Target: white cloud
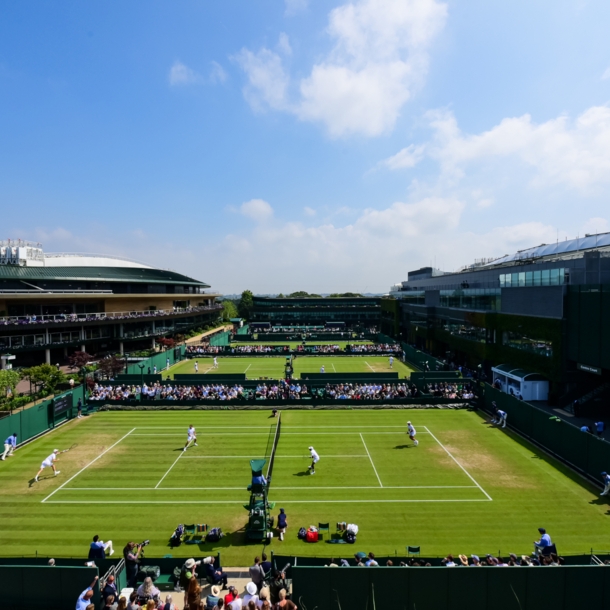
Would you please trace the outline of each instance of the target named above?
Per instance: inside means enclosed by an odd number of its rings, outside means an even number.
[[[601,77],[601,80],[605,80],[610,79],[610,67],[609,66],[604,72]]]
[[[185,85],[197,82],[200,78],[196,72],[181,62],[176,60],[170,69],[168,78],[171,86]]]
[[[290,17],[295,15],[307,9],[308,5],[308,0],[285,0],[285,15]]]
[[[427,156],[438,161],[444,176],[454,179],[462,178],[468,169],[479,168],[484,164],[499,162],[502,166],[496,173],[495,180],[511,161],[530,171],[529,184],[537,188],[561,185],[570,187],[584,192],[597,185],[610,182],[610,106],[596,106],[588,109],[573,120],[564,115],[542,123],[535,123],[529,114],[518,117],[503,119],[499,124],[480,134],[467,134],[462,132],[454,115],[450,112],[442,110],[430,111],[426,116],[433,131],[433,138],[420,146],[411,145],[379,163],[391,169],[413,167],[422,157]]]
[[[306,216],[312,217],[316,215],[317,214],[316,210],[308,206],[305,206],[303,209]]]
[[[288,56],[292,54],[292,49],[290,44],[288,35],[282,32],[279,37],[278,43],[277,47],[280,52]]]
[[[224,83],[228,78],[227,74],[220,64],[215,61],[211,61],[211,69],[209,78],[211,83],[215,84],[220,83]]]
[[[273,209],[269,203],[261,199],[253,199],[242,204],[239,211],[244,215],[256,221],[263,221],[273,217]]]
[[[264,48],[255,54],[244,48],[235,58],[248,77],[248,83],[243,90],[244,95],[254,110],[261,111],[267,106],[273,109],[280,110],[287,109],[287,90],[290,79],[284,70],[281,57],[268,49]]]
[[[417,146],[412,144],[405,148],[404,148],[394,155],[380,163],[392,170],[414,167],[423,157],[425,148],[423,145]]]
[[[262,101],[274,109],[292,112],[302,120],[322,123],[333,138],[353,134],[376,136],[392,130],[403,106],[422,82],[427,71],[428,53],[433,40],[443,27],[447,16],[447,6],[435,0],[359,0],[336,8],[330,11],[327,32],[335,45],[311,70],[311,74],[300,81],[298,88],[299,96],[295,102],[287,103],[287,89],[290,79],[285,73],[280,56],[265,47],[255,54],[245,48],[237,59],[248,77],[249,85],[244,92],[248,101],[258,110]]]
[[[494,204],[494,199],[492,198],[483,198],[485,199],[480,199],[476,204],[476,206],[480,209],[484,209],[490,207]]]

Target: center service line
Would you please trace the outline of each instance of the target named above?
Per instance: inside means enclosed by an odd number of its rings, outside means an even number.
[[[380,487],[383,487],[383,485],[378,474],[371,456],[364,440],[362,433],[360,433],[360,436],[364,446],[373,468],[376,476],[379,482]]]

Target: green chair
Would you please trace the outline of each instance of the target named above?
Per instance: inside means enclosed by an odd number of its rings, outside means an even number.
[[[413,556],[419,556],[420,554],[420,546],[410,546],[410,545],[406,547],[408,557]]]
[[[187,534],[191,534],[191,535],[195,534],[196,530],[196,524],[192,524],[190,525],[186,525],[184,526],[186,535]]]
[[[323,532],[325,532],[329,533],[330,531],[330,524],[328,523],[319,523],[318,526],[318,530],[319,540],[323,540]]]

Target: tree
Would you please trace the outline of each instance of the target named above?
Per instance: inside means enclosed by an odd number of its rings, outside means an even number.
[[[288,295],[287,294],[288,298],[322,298],[321,295],[313,293],[308,293],[305,291],[297,291]]]
[[[125,363],[124,360],[118,357],[113,355],[102,359],[98,362],[98,369],[104,376],[108,378],[112,378],[116,375],[122,373],[125,367]]]
[[[331,299],[332,298],[358,298],[362,297],[362,294],[358,293],[348,292],[345,293],[336,293],[330,294]]]
[[[80,351],[75,351],[69,358],[69,362],[70,368],[75,370],[79,370],[86,366],[92,359],[93,361],[93,356],[86,352]]]
[[[24,378],[28,380],[35,385],[40,385],[40,391],[47,393],[53,393],[58,384],[66,382],[66,377],[64,373],[55,366],[48,364],[42,364],[24,370],[23,374]]]
[[[171,349],[175,347],[176,343],[175,339],[171,338],[161,337],[156,340],[156,341],[163,349],[164,350]]]
[[[238,310],[239,316],[248,320],[250,319],[251,314],[253,306],[253,294],[251,290],[246,290],[242,292],[241,298],[238,305]]]
[[[233,301],[229,300],[223,300],[222,302],[223,310],[222,314],[222,318],[224,322],[228,322],[232,318],[236,318],[239,316],[237,307]]]
[[[21,376],[19,372],[9,369],[4,370],[0,370],[0,398],[3,398],[14,395],[15,390],[16,386],[20,380]]]

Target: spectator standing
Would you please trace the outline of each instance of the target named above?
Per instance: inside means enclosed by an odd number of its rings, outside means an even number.
[[[13,454],[16,448],[17,440],[17,434],[15,431],[12,435],[7,438],[4,442],[4,451],[1,457],[1,460],[5,460],[6,457],[12,457]]]
[[[113,595],[115,599],[119,599],[117,588],[114,575],[110,575],[102,591],[102,599],[106,599],[108,596]]]
[[[95,586],[99,579],[99,576],[95,576],[94,580],[89,587],[82,592],[77,601],[76,606],[76,610],[85,610],[90,603],[90,601],[93,596],[93,590]]]
[[[285,589],[281,589],[278,595],[280,600],[274,605],[274,610],[296,610],[297,608],[296,604],[287,598],[287,592]]]
[[[272,563],[268,560],[266,553],[262,553],[262,559],[261,566],[264,572],[265,576],[266,577],[270,572],[272,567]]]
[[[279,595],[281,590],[288,591],[288,585],[286,580],[285,573],[276,570],[273,578],[270,584],[270,590],[271,602],[275,604],[280,601]]]
[[[82,399],[80,398],[78,399],[77,408],[77,418],[82,418]]]
[[[254,560],[254,565],[249,568],[249,574],[252,581],[256,587],[256,593],[260,589],[264,581],[265,575],[264,571],[260,563],[261,559],[257,556]]]
[[[202,588],[199,584],[197,580],[196,576],[192,576],[189,582],[189,586],[187,592],[187,605],[189,610],[197,610],[201,599],[201,592]]]
[[[601,438],[605,429],[605,424],[603,421],[599,421],[595,423],[596,432],[598,437]]]
[[[280,508],[280,513],[278,516],[277,525],[279,532],[279,538],[282,542],[287,528],[287,517],[283,508]]]
[[[122,595],[119,599],[117,606],[117,610],[127,610],[127,599],[123,596]]]
[[[129,542],[123,550],[125,562],[127,581],[128,587],[135,588],[137,580],[139,557],[142,549],[142,545],[138,545],[134,542]]]

